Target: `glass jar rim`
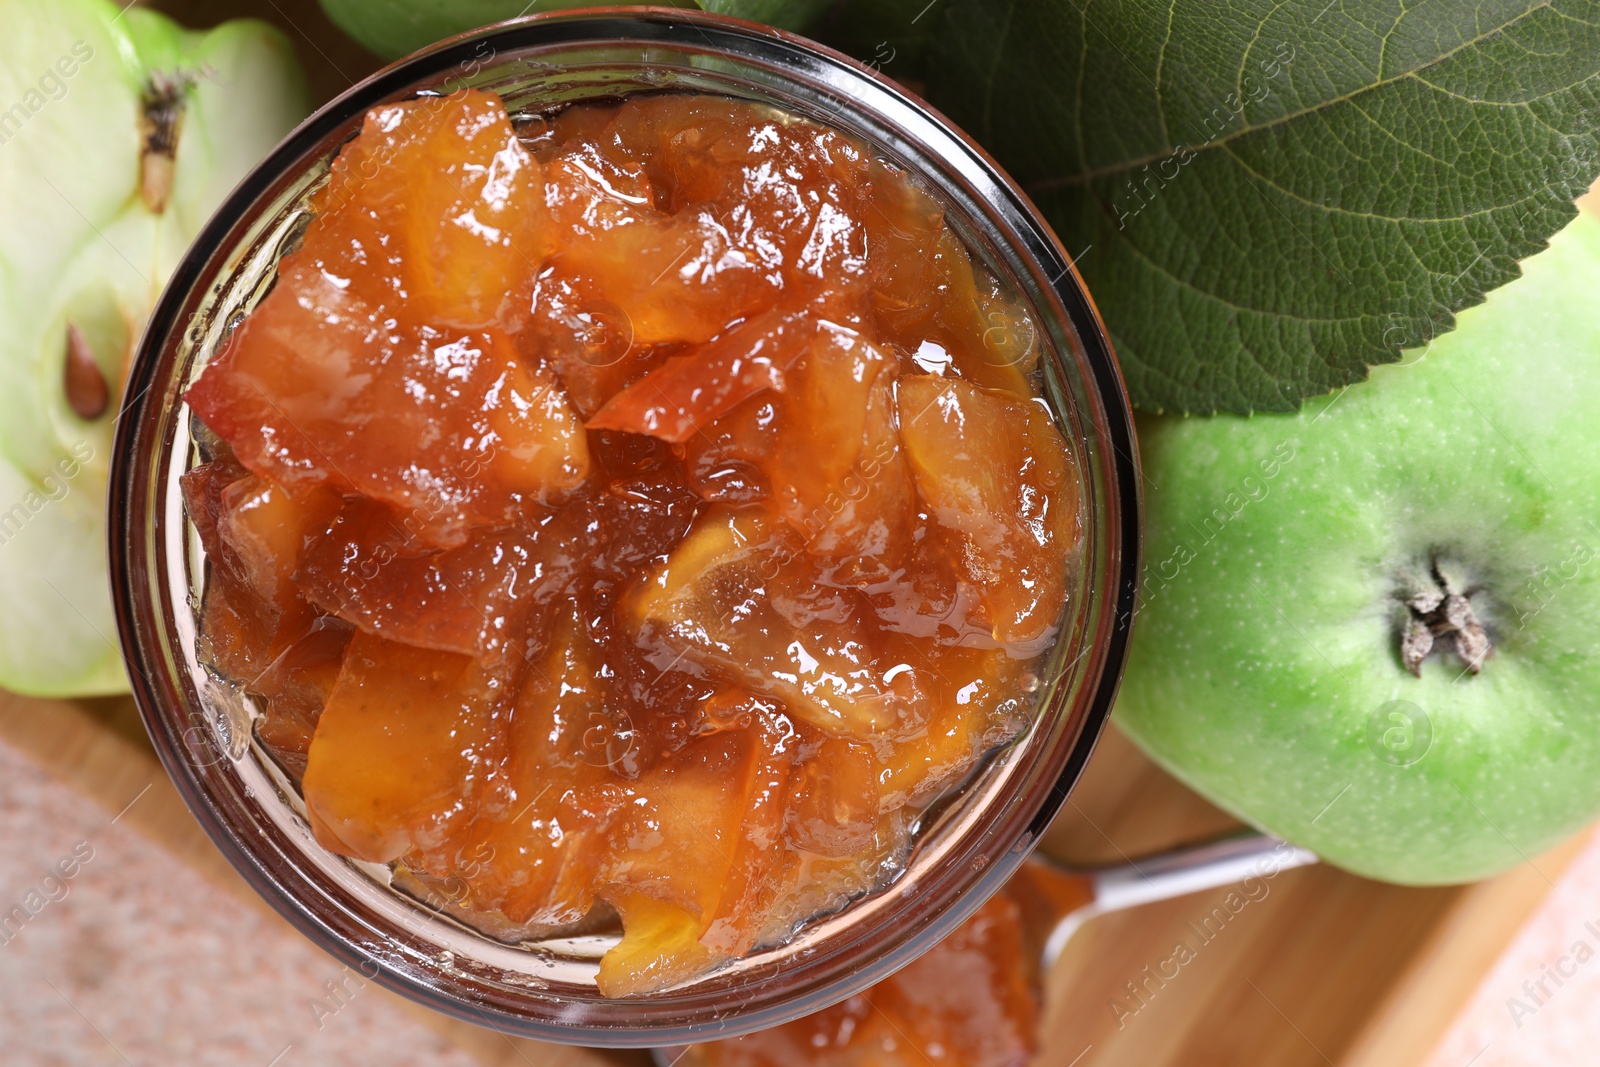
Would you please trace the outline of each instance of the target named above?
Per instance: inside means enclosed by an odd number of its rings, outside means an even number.
[[[134,361],[117,427],[111,478],[109,537],[114,604],[134,695],[162,762],[206,832],[257,892],[321,948],[399,993],[467,1021],[545,1040],[620,1047],[675,1044],[762,1029],[817,1010],[885,977],[949,933],[1004,882],[1042,834],[1083,770],[1110,710],[1126,650],[1135,601],[1139,560],[1139,485],[1131,412],[1106,332],[1072,261],[1029,200],[988,155],[948,120],[875,70],[793,34],[733,18],[679,9],[627,7],[554,12],[514,20],[451,38],[385,68],[338,96],[294,131],[235,189],[190,247],[155,307]],[[483,60],[577,47],[621,45],[683,49],[775,71],[811,86],[850,113],[915,144],[973,190],[987,224],[1004,230],[1005,245],[1039,275],[1042,294],[1072,338],[1094,430],[1108,523],[1098,631],[1085,639],[1084,682],[1050,762],[1030,781],[1028,803],[988,829],[992,840],[966,843],[938,861],[950,869],[924,872],[899,914],[877,916],[878,941],[865,953],[857,943],[724,988],[709,984],[694,999],[675,990],[647,999],[560,1001],[531,988],[522,999],[395,939],[393,929],[309,871],[293,867],[270,827],[252,822],[240,796],[223,793],[213,767],[198,766],[185,730],[202,704],[175,632],[170,564],[182,559],[183,515],[174,512],[172,485],[184,468],[173,437],[183,377],[179,351],[202,300],[232,270],[251,222],[373,106],[416,95],[418,88]]]

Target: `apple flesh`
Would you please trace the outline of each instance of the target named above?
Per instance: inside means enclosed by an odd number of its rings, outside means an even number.
[[[1460,315],[1458,329],[1360,383],[1289,416],[1148,419],[1139,427],[1147,490],[1146,569],[1132,653],[1115,713],[1123,728],[1172,773],[1238,816],[1363,875],[1401,883],[1434,884],[1475,880],[1529,860],[1600,813],[1600,349],[1600,321],[1592,302],[1600,277],[1600,221],[1585,213],[1524,265],[1524,275]]]
[[[197,34],[140,7],[121,11],[107,0],[0,0],[0,282],[0,604],[0,687],[38,694],[93,694],[125,689],[106,577],[104,501],[114,415],[131,353],[152,303],[191,240],[237,181],[310,109],[305,85],[285,38],[264,24],[242,20]]]

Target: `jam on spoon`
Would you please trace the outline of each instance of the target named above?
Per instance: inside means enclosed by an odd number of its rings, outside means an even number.
[[[1089,919],[1105,913],[1277,873],[1316,862],[1316,856],[1274,838],[1247,833],[1096,871],[1061,868],[1036,855],[952,935],[893,975],[831,1007],[785,1025],[734,1038],[684,1048],[655,1050],[660,1067],[936,1067],[1024,1067],[1038,1050],[1042,994],[1041,975],[1049,970],[1072,935]]]

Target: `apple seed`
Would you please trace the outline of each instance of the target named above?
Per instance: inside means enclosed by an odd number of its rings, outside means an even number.
[[[78,417],[87,421],[97,419],[106,411],[110,399],[107,382],[87,342],[76,325],[69,322],[67,326],[66,357],[64,368],[64,389],[69,406]]]

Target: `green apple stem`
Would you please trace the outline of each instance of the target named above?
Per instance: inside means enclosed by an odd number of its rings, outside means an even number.
[[[1422,664],[1442,638],[1465,665],[1468,672],[1475,675],[1481,671],[1485,662],[1494,652],[1494,646],[1486,630],[1477,617],[1469,599],[1471,590],[1458,591],[1435,560],[1429,570],[1433,585],[1407,597],[1403,601],[1409,612],[1400,636],[1401,656],[1404,666],[1415,676],[1420,677]]]
[[[146,86],[141,103],[141,130],[143,141],[140,163],[140,196],[148,210],[155,214],[163,213],[172,191],[174,166],[185,106],[185,95],[194,82],[193,75],[181,72],[172,75],[155,74]]]

